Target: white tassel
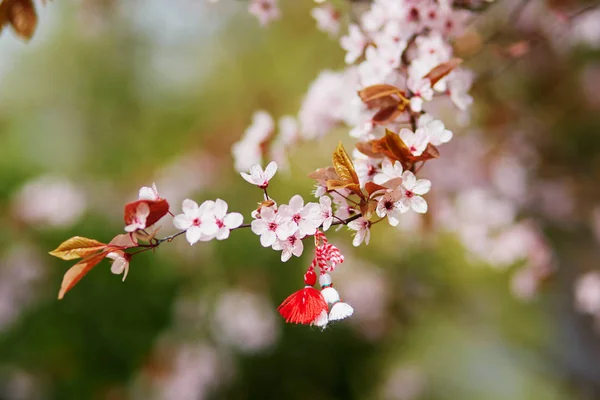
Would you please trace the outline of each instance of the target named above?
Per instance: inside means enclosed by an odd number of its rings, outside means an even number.
[[[322,328],[325,328],[328,322],[328,315],[326,310],[323,310],[321,313],[311,324]]]
[[[321,290],[321,292],[323,296],[328,303],[329,304],[333,304],[340,301],[340,297],[339,294],[336,289],[330,286]]]
[[[353,308],[349,304],[342,302],[337,302],[331,307],[329,315],[329,321],[335,321],[344,319],[350,317],[353,313]]]
[[[319,277],[319,283],[321,287],[329,286],[332,284],[332,280],[330,275],[327,273],[323,274],[322,273]]]

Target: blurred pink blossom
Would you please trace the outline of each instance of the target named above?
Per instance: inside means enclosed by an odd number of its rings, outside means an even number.
[[[13,209],[18,216],[29,224],[62,228],[71,226],[76,223],[86,210],[86,200],[82,190],[66,178],[46,175],[38,177],[28,182],[18,191],[13,199]]]

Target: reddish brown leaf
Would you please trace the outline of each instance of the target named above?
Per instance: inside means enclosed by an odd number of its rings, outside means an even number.
[[[405,108],[399,109],[397,105],[395,105],[390,107],[384,108],[378,111],[372,118],[372,122],[377,125],[386,125],[392,122],[398,118],[403,112]]]
[[[386,191],[387,189],[386,187],[379,185],[371,181],[370,181],[365,184],[365,188],[369,195],[370,196],[374,193],[380,190],[382,190]]]
[[[395,158],[399,161],[404,165],[404,162],[411,158],[411,153],[406,145],[399,136],[399,135],[391,131],[386,129],[386,134],[385,138],[388,149],[394,154]]]
[[[95,254],[83,259],[73,266],[65,273],[58,296],[59,300],[63,298],[65,294],[75,286],[83,277],[109,253],[109,251],[104,251],[100,253]]]
[[[166,199],[159,199],[157,200],[140,200],[126,204],[124,212],[124,220],[126,225],[130,225],[134,222],[136,215],[138,206],[143,203],[146,203],[148,205],[150,212],[146,219],[146,226],[151,226],[159,220],[165,215],[169,212],[169,205]]]
[[[75,236],[63,242],[54,250],[48,253],[51,255],[64,260],[71,260],[86,257],[105,249],[107,245],[96,240],[83,237]]]
[[[373,150],[372,142],[358,142],[355,146],[360,152],[370,157],[375,158],[382,158],[384,155]]]
[[[425,77],[430,80],[432,87],[441,79],[447,75],[459,65],[462,63],[462,59],[458,58],[454,58],[433,68]]]
[[[417,157],[413,157],[413,161],[427,161],[427,160],[439,158],[440,155],[438,149],[434,145],[430,144],[429,143],[427,147],[425,150],[421,155]]]
[[[396,87],[391,85],[383,84],[376,85],[370,86],[359,91],[358,94],[363,102],[367,103],[373,100],[388,96],[395,94],[403,94],[403,91]]]

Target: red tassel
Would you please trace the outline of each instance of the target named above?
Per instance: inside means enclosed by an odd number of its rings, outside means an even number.
[[[316,282],[316,275],[313,269],[309,269],[304,277],[306,287],[294,293],[284,300],[277,310],[285,319],[287,323],[304,324],[312,324],[318,319],[323,311],[328,312],[328,306],[321,292],[312,287]]]
[[[278,308],[279,313],[284,317],[287,323],[302,324],[311,324],[320,316],[323,311],[328,312],[328,305],[320,292],[311,286],[306,286],[305,288],[298,291],[289,296]]]

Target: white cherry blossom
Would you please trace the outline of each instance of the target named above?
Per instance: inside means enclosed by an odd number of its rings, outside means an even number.
[[[420,156],[426,148],[429,141],[428,135],[424,129],[419,128],[413,133],[410,129],[404,128],[399,132],[399,136],[409,149],[413,156]]]
[[[106,258],[113,260],[111,267],[111,272],[116,275],[123,274],[122,282],[126,280],[129,268],[129,259],[123,251],[114,251],[116,252],[111,252],[106,255]]]
[[[265,26],[272,21],[280,18],[280,11],[276,0],[250,0],[249,7],[248,9],[249,13],[257,17],[261,25]]]
[[[382,218],[387,217],[389,222],[391,226],[397,226],[399,222],[399,215],[401,214],[400,205],[400,200],[403,196],[402,190],[394,190],[386,193],[378,199],[378,204],[376,210],[377,215]]]
[[[398,160],[393,163],[387,158],[382,162],[381,172],[376,174],[373,178],[373,182],[377,184],[382,185],[390,181],[400,178],[402,178],[403,170],[402,164]]]
[[[282,250],[281,259],[282,263],[288,261],[291,257],[293,255],[297,257],[300,257],[303,251],[303,247],[302,236],[297,232],[284,240],[278,240],[273,244],[272,248],[275,250]]]
[[[173,223],[176,228],[186,231],[186,240],[192,245],[199,241],[208,241],[214,238],[219,229],[213,212],[215,204],[215,201],[205,201],[200,206],[194,201],[189,199],[185,199],[182,204],[182,214],[176,215],[173,219]]]
[[[216,199],[213,211],[213,213],[218,230],[215,236],[217,240],[223,240],[228,238],[231,230],[239,227],[243,222],[243,216],[239,213],[236,212],[227,214],[228,205],[226,202],[220,199]]]
[[[371,224],[368,220],[363,217],[359,217],[359,218],[347,224],[348,228],[356,232],[352,243],[354,247],[358,247],[363,242],[368,246],[370,239],[370,228]]]
[[[407,81],[407,88],[411,91],[413,95],[410,99],[410,105],[412,110],[416,112],[421,112],[423,108],[423,101],[431,101],[433,97],[433,90],[431,87],[431,81],[428,79],[415,79],[414,77],[410,77]]]
[[[434,117],[429,114],[423,114],[418,121],[418,127],[424,129],[431,144],[438,146],[442,144],[447,143],[452,139],[453,135],[452,131],[446,129],[443,123],[439,120],[434,119]]]
[[[404,191],[402,198],[399,203],[399,208],[402,213],[406,212],[411,209],[418,213],[423,213],[427,212],[427,202],[420,196],[429,192],[432,183],[426,179],[417,179],[411,171],[404,171],[403,176],[402,187]]]
[[[153,183],[151,187],[144,187],[140,188],[138,196],[138,200],[148,200],[155,201],[159,199],[160,197],[155,183]]]
[[[322,227],[323,231],[327,231],[330,228],[333,221],[332,201],[330,197],[326,196],[322,196],[319,200],[320,208],[320,217],[322,220]]]
[[[270,247],[278,240],[285,240],[297,231],[297,225],[292,220],[281,215],[272,207],[263,207],[260,214],[261,218],[251,222],[251,231],[260,236],[260,242],[263,247]]]
[[[282,218],[286,218],[292,221],[297,227],[300,237],[303,237],[307,235],[314,235],[316,230],[322,223],[320,207],[317,203],[308,203],[305,207],[304,201],[300,195],[295,195],[290,200],[289,204],[280,206],[278,213]]]
[[[328,33],[332,36],[334,36],[338,34],[340,27],[340,14],[338,10],[334,8],[331,4],[326,4],[319,7],[313,8],[311,11],[311,16],[316,20],[317,24],[317,28],[322,31]]]
[[[362,54],[368,42],[366,37],[362,32],[359,26],[355,24],[351,24],[348,28],[348,35],[341,37],[340,42],[342,48],[347,51],[345,59],[346,64],[351,64],[355,62]]]
[[[260,165],[256,164],[252,165],[250,169],[249,174],[241,171],[241,176],[248,182],[259,187],[259,188],[264,189],[268,187],[270,181],[276,173],[277,169],[277,164],[273,161],[271,161],[264,170],[264,172]]]

